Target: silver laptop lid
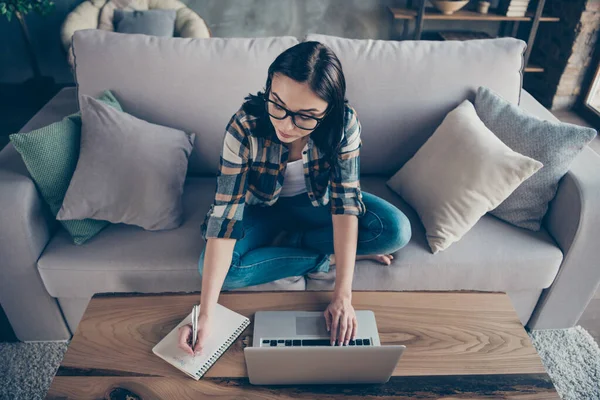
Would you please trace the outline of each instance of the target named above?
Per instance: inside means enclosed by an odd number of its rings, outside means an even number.
[[[248,347],[244,349],[245,359],[250,383],[259,385],[298,384],[337,384],[384,383],[388,381],[405,349],[405,346],[397,345],[384,346],[354,347],[339,347],[335,346],[321,347]]]

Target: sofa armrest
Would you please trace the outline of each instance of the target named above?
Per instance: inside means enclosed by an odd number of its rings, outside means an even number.
[[[561,179],[556,196],[550,204],[543,225],[554,239],[563,252],[563,260],[553,284],[543,292],[528,325],[532,329],[555,329],[571,327],[575,325],[596,291],[600,280],[600,266],[597,261],[598,257],[598,238],[600,238],[600,210],[597,205],[597,199],[600,199],[600,156],[587,146],[573,162],[568,173]],[[546,120],[557,121],[555,117],[528,93],[523,91],[521,107],[533,115]]]
[[[0,154],[0,302],[18,339],[22,341],[53,340],[65,340],[71,337],[56,300],[47,291],[37,269],[37,261],[50,238],[55,224],[48,207],[39,195],[34,183],[26,172],[20,171],[22,162],[16,150],[9,144]]]
[[[576,324],[597,290],[600,279],[600,266],[598,262],[598,238],[600,238],[600,210],[597,205],[597,199],[600,199],[600,157],[587,146],[574,161],[569,171],[561,180],[556,196],[550,204],[549,210],[544,220],[544,226],[556,241],[563,252],[563,260],[553,284],[543,292],[535,311],[528,325],[532,329],[555,329],[572,327]]]
[[[40,195],[19,154],[11,143],[0,152],[0,302],[18,339],[22,341],[57,340],[68,340],[71,336],[57,300],[48,293],[37,268],[37,262],[58,224]],[[77,110],[76,93],[75,88],[64,88],[53,98],[22,128],[20,132],[27,132],[59,120]]]

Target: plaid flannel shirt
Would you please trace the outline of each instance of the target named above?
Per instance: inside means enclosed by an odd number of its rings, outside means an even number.
[[[241,239],[244,235],[242,222],[245,204],[271,206],[278,200],[283,183],[289,153],[287,148],[277,137],[263,138],[251,135],[256,126],[256,117],[247,114],[241,109],[232,117],[226,128],[220,160],[220,168],[217,177],[217,186],[214,202],[207,213],[202,226],[203,238],[228,238]],[[332,214],[364,215],[365,209],[359,184],[360,164],[359,152],[361,145],[361,127],[354,109],[346,105],[344,130],[336,163],[332,167],[310,138],[302,154],[307,192],[312,205],[316,207],[329,205]]]

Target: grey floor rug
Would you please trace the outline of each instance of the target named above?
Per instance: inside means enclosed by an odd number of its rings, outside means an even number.
[[[533,343],[539,353],[548,372],[562,398],[566,400],[600,400],[600,349],[589,333],[579,326],[571,329],[559,330],[537,331],[530,334]],[[67,343],[49,342],[37,343],[0,343],[0,400],[23,400],[43,399],[49,387],[67,348]]]
[[[600,400],[600,348],[593,338],[584,328],[578,326],[571,329],[557,330],[533,331],[530,335],[534,346],[537,350],[549,375],[562,399],[569,400]]]
[[[67,343],[61,342],[47,342],[25,343],[0,343],[0,400],[44,399],[53,379],[67,349]]]

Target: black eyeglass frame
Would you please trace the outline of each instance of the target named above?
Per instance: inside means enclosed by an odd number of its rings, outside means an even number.
[[[293,112],[289,110],[281,105],[268,98],[268,94],[264,96],[265,105],[265,109],[268,115],[278,120],[282,120],[287,119],[288,115],[292,117],[292,121],[294,125],[300,129],[308,131],[312,131],[318,128],[322,122],[327,116],[330,110],[329,108],[325,111],[325,115],[323,117],[319,118],[309,115],[301,113]],[[295,116],[300,114],[300,116],[316,120],[318,122],[314,128],[304,128],[300,126],[296,123]],[[272,115],[269,111],[268,107],[268,103],[272,103],[278,107],[285,111],[285,115],[283,117],[279,117]]]

